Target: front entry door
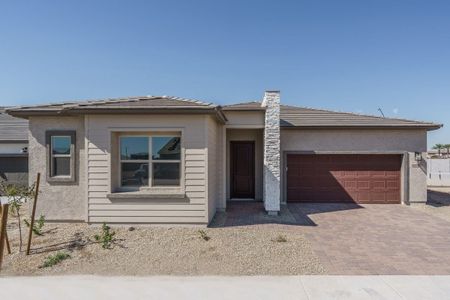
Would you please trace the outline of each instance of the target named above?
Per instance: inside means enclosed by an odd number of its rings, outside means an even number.
[[[231,198],[245,198],[254,199],[255,195],[255,146],[253,141],[232,141],[230,144],[230,164],[231,186]]]

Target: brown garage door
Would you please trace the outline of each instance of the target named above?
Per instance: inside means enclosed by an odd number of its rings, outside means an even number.
[[[401,170],[401,155],[318,155],[288,154],[287,159],[287,202],[343,202],[366,203],[400,203]]]

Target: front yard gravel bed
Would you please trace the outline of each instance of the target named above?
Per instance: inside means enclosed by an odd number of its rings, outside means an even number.
[[[279,275],[324,274],[325,270],[312,250],[310,244],[299,230],[294,230],[290,225],[269,224],[199,229],[194,227],[137,227],[130,231],[128,226],[113,227],[117,240],[111,249],[104,249],[95,241],[94,236],[100,233],[102,227],[78,223],[47,223],[44,227],[44,236],[35,236],[32,247],[33,254],[27,257],[24,252],[18,254],[18,231],[16,222],[11,217],[8,231],[12,243],[13,255],[6,255],[0,276],[27,275],[97,274],[102,275],[248,275]],[[69,258],[52,267],[46,268],[41,267],[45,258],[61,251],[71,254]],[[204,230],[210,238],[207,242],[202,239],[199,230]],[[280,242],[279,236],[285,237],[287,241]]]

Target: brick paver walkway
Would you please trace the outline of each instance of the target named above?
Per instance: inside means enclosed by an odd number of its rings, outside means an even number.
[[[450,222],[441,219],[407,206],[397,205],[366,205],[362,206],[339,204],[297,204],[289,205],[289,209],[296,218],[307,217],[316,225],[302,228],[313,246],[315,252],[330,274],[363,275],[370,274],[374,275],[381,274],[426,274],[450,274]]]
[[[411,275],[421,274],[426,275],[437,275],[450,274],[450,222],[409,206],[397,205],[318,204],[291,204],[284,206],[280,217],[268,217],[263,211],[262,203],[234,203],[229,205],[226,214],[221,214],[215,223],[218,227],[225,226],[241,226],[263,224],[267,226],[282,226],[289,230],[299,230],[304,233],[329,274],[356,275],[400,274]]]

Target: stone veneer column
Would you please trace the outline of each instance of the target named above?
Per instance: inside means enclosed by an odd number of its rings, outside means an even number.
[[[263,196],[265,209],[269,215],[277,215],[280,210],[280,91],[266,91],[263,99],[262,106],[266,107],[265,118],[264,141],[264,165],[263,188]]]

